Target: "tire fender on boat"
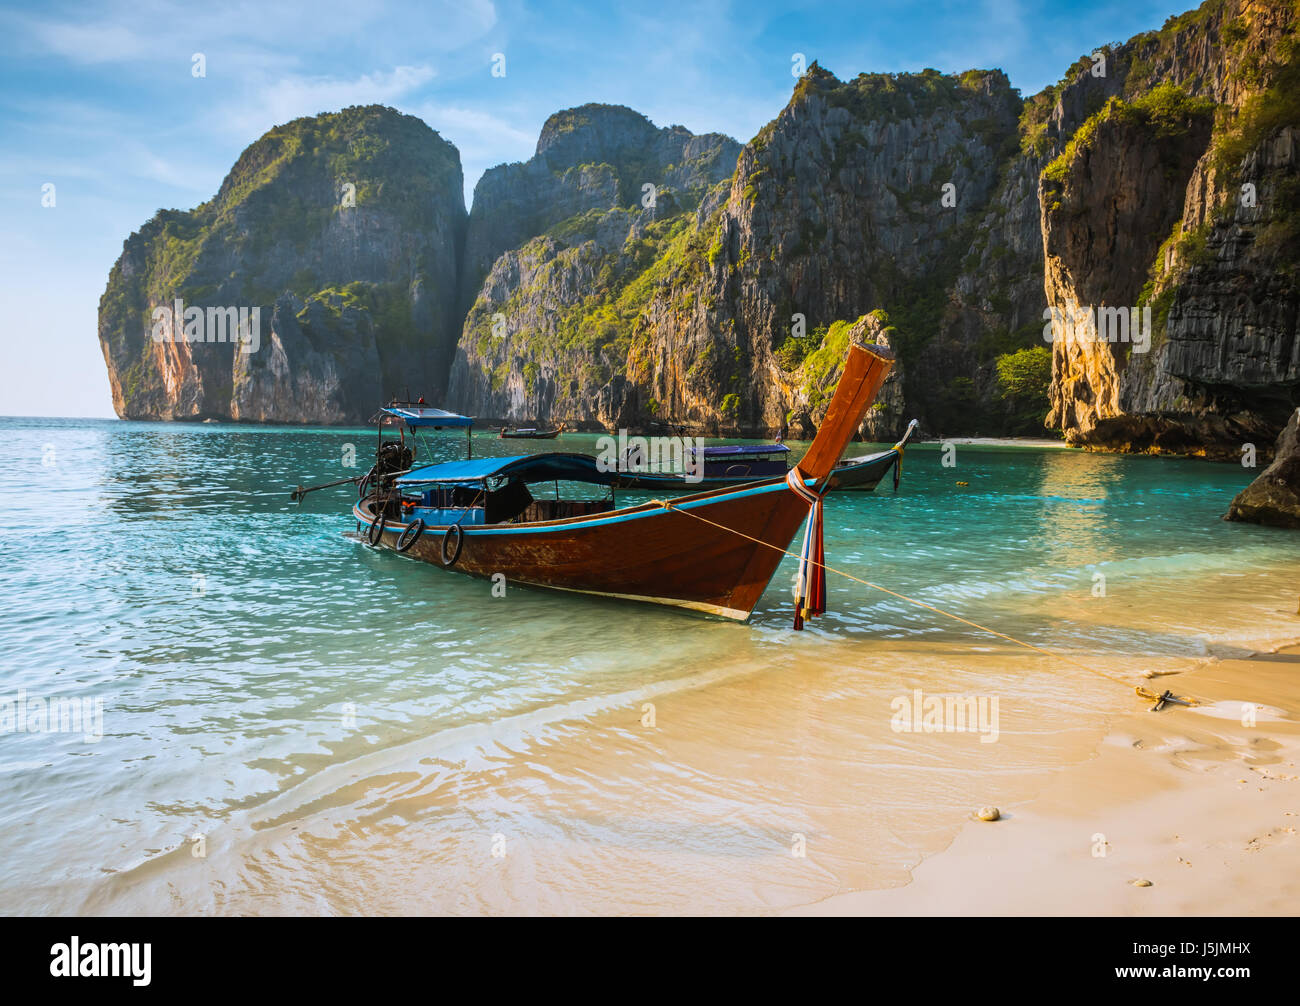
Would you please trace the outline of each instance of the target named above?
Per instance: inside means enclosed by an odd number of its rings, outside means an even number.
[[[463,532],[458,524],[453,524],[447,528],[442,541],[441,550],[441,555],[444,567],[450,567],[454,565],[460,556],[463,540]],[[454,552],[449,553],[448,546],[454,532],[455,539]]]
[[[381,511],[375,517],[369,526],[366,536],[366,540],[371,547],[377,547],[382,538],[386,522],[384,515]]]
[[[420,537],[425,527],[424,519],[417,518],[407,526],[398,537],[395,547],[399,553],[404,553],[410,549]]]

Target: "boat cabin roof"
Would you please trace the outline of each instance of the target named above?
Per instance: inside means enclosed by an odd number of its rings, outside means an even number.
[[[490,457],[428,465],[411,471],[395,480],[399,486],[411,486],[437,483],[444,484],[477,484],[491,478],[517,478],[525,482],[568,481],[607,485],[611,483],[615,473],[599,471],[595,457],[581,454],[549,452],[539,454],[504,457]]]
[[[439,409],[420,405],[394,405],[385,407],[380,410],[381,414],[394,417],[406,423],[407,427],[460,428],[473,426],[473,418]]]

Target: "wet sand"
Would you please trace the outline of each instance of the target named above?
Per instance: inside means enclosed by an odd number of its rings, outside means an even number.
[[[788,913],[825,915],[1294,915],[1300,911],[1300,738],[1300,646],[1208,663],[1192,672],[1156,678],[1150,687],[1195,696],[1207,704],[1194,709],[1175,707],[1156,713],[1136,698],[1130,711],[1116,715],[1105,739],[1088,761],[1061,769],[1037,798],[1004,808],[999,822],[970,821],[946,850],[923,861],[905,886],[836,896]]]
[[[1286,914],[1300,905],[1296,828],[1300,806],[1300,647],[1257,656],[1255,650],[1300,641],[1300,620],[1292,607],[1294,567],[1177,581],[1178,590],[1131,610],[1118,595],[1096,604],[1052,594],[1020,617],[1047,625],[1069,613],[1098,643],[1067,652],[1101,674],[972,633],[929,641],[866,638],[846,625],[802,633],[700,622],[691,638],[714,633],[728,641],[729,659],[701,667],[684,651],[680,678],[536,709],[522,716],[446,730],[329,764],[268,800],[252,802],[209,831],[203,859],[179,842],[96,885],[77,910],[90,914],[774,914]],[[901,730],[895,710],[917,692],[998,700],[992,733]],[[1132,692],[1131,681],[1201,699],[1203,706],[1154,712]],[[988,824],[971,818],[986,803],[1000,807],[1005,819]],[[1255,726],[1242,725],[1244,707],[1254,708]],[[1026,606],[1013,592],[1007,609]]]

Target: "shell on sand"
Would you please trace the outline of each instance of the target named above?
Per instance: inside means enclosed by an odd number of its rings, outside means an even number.
[[[1147,887],[1154,886],[1150,880],[1143,878],[1139,878],[1131,881],[1131,885],[1138,887]]]
[[[1001,817],[999,809],[995,807],[987,806],[979,809],[976,814],[977,818],[984,821],[997,821]]]

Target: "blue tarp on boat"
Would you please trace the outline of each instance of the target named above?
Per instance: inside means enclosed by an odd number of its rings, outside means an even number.
[[[396,483],[401,486],[435,483],[479,483],[485,479],[518,477],[528,482],[555,481],[573,481],[609,485],[615,473],[599,471],[596,458],[588,455],[568,453],[543,453],[505,457],[492,457],[442,463],[419,468],[397,478]]]

